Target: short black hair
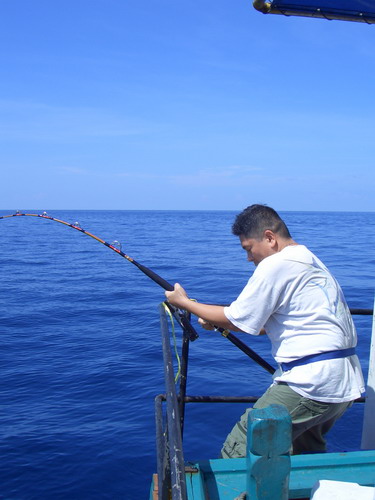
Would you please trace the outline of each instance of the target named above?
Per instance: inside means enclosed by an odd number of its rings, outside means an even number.
[[[291,238],[290,233],[285,223],[274,209],[265,205],[258,204],[254,204],[244,209],[242,212],[237,215],[232,227],[232,233],[237,236],[244,236],[248,238],[262,239],[264,231],[268,229],[285,238]]]

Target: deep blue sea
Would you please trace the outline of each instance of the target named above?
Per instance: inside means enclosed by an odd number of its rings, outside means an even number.
[[[0,498],[8,500],[75,499],[148,499],[151,476],[156,470],[155,446],[154,399],[164,388],[158,305],[164,298],[163,290],[122,257],[84,234],[58,223],[33,217],[0,219],[0,245],[1,387]],[[236,212],[211,211],[47,211],[48,215],[73,223],[109,242],[121,241],[123,251],[171,282],[179,281],[193,298],[212,303],[228,303],[236,297],[254,270],[230,229]],[[375,213],[285,212],[283,216],[295,240],[306,245],[324,261],[341,284],[350,307],[373,308],[375,273]],[[198,329],[201,336],[190,347],[188,395],[261,395],[270,382],[270,375],[219,334]],[[187,405],[184,441],[185,459],[216,458],[224,438],[246,406],[241,404]],[[364,405],[356,404],[336,425],[328,438],[330,451],[359,449]],[[359,338],[359,353],[366,376],[372,316],[354,316]],[[251,338],[244,334],[236,334],[272,364],[267,338]],[[23,210],[27,213],[42,213],[34,210]],[[3,210],[0,216],[14,212]]]

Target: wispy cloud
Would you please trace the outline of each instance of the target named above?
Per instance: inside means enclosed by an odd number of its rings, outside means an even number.
[[[232,166],[202,169],[195,171],[173,174],[167,176],[169,181],[175,184],[182,184],[187,186],[198,185],[218,185],[229,184],[231,185],[244,182],[251,177],[258,175],[262,169],[258,167],[234,165]]]
[[[91,176],[114,179],[121,179],[149,181],[158,180],[166,183],[179,184],[194,184],[194,185],[207,183],[214,184],[222,183],[231,181],[240,182],[249,177],[258,176],[262,169],[258,167],[234,165],[232,166],[200,169],[196,170],[193,169],[179,173],[163,173],[155,171],[147,171],[131,170],[115,172],[70,166],[63,166],[58,168],[60,172],[69,174]]]
[[[231,184],[232,185],[240,184],[261,173],[262,169],[258,167],[248,166],[234,165],[232,166],[200,169],[196,170],[194,168],[186,169],[182,172],[178,172],[178,167],[175,173],[142,172],[136,171],[132,171],[122,172],[114,174],[109,174],[121,178],[125,178],[131,180],[157,180],[169,184],[183,186],[207,186]]]
[[[50,105],[38,102],[0,101],[0,113],[2,117],[0,123],[0,139],[13,140],[40,141],[62,141],[86,138],[105,137],[117,137],[144,134],[145,126],[132,119],[98,107],[69,107]]]
[[[58,167],[58,171],[69,174],[78,175],[95,175],[97,174],[89,169],[80,168],[67,166],[61,166],[63,167]]]
[[[231,177],[236,176],[251,175],[255,172],[258,172],[264,169],[255,166],[239,165],[231,165],[231,166],[215,168],[201,170],[200,173],[203,175],[213,175],[223,177]]]

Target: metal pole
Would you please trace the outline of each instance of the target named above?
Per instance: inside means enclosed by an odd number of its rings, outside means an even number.
[[[366,399],[363,425],[361,449],[375,449],[375,430],[374,425],[375,403],[375,314],[373,317],[373,322],[371,344],[370,348],[369,363],[368,377],[366,389]]]
[[[181,363],[180,385],[179,394],[179,408],[180,420],[181,436],[183,437],[184,424],[185,408],[185,401],[187,382],[188,359],[189,349],[189,336],[184,330],[182,342]]]
[[[162,337],[162,344],[166,389],[167,411],[167,423],[169,451],[169,463],[171,474],[171,490],[172,500],[187,500],[185,471],[184,462],[178,403],[174,378],[174,373],[171,352],[167,319],[163,305],[159,306]]]

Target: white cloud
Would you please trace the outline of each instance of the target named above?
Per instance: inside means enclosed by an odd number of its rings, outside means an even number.
[[[0,124],[0,139],[13,140],[40,141],[55,141],[76,140],[84,138],[129,136],[144,133],[145,129],[144,124],[136,123],[131,118],[118,115],[105,109],[93,107],[69,107],[50,105],[38,102],[4,101],[0,102],[0,113],[2,117]]]
[[[231,185],[243,182],[247,179],[254,177],[258,177],[259,173],[262,169],[258,167],[234,165],[233,166],[204,169],[189,173],[179,173],[167,176],[169,181],[178,184],[196,185],[197,184],[207,184],[207,186],[220,185],[227,183]]]
[[[58,168],[59,171],[64,173],[78,175],[93,175],[96,173],[87,169],[80,168],[74,167],[64,166]]]
[[[262,169],[258,167],[235,165],[232,166],[200,169],[195,171],[193,169],[186,171],[174,173],[163,173],[156,171],[151,172],[145,171],[142,172],[138,170],[130,168],[126,171],[122,171],[118,172],[93,169],[70,166],[65,166],[59,167],[60,172],[75,175],[96,177],[100,177],[104,179],[138,181],[157,181],[166,184],[183,185],[198,186],[207,184],[207,186],[224,185],[228,183],[235,185],[245,182],[251,178],[253,179],[263,177],[260,173]]]

